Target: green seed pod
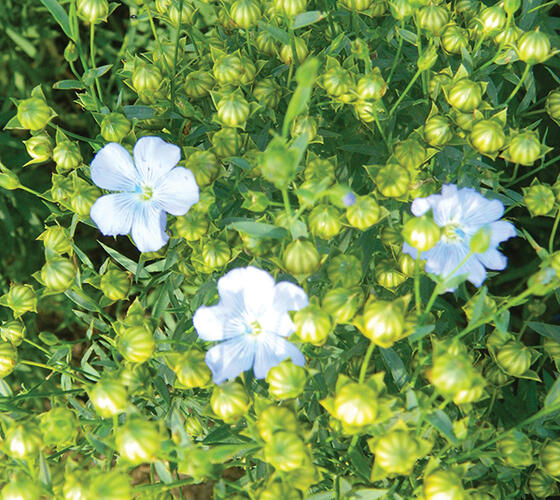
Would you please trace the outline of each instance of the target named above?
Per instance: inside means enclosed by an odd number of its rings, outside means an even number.
[[[504,29],[506,22],[506,14],[502,7],[495,5],[483,9],[479,15],[479,22],[482,33],[488,36],[492,36]]]
[[[560,89],[557,89],[552,91],[547,95],[545,106],[546,111],[550,117],[554,120],[558,122],[560,121]]]
[[[101,278],[100,287],[104,295],[111,300],[115,301],[127,299],[132,283],[131,273],[123,271],[116,267],[110,267],[103,275]]]
[[[397,198],[403,196],[408,190],[410,182],[410,177],[407,170],[403,167],[395,163],[390,163],[383,167],[380,168],[375,178],[375,182],[380,193],[384,196],[390,198]]]
[[[501,457],[507,465],[517,468],[522,468],[527,467],[533,464],[532,447],[531,440],[524,434],[520,431],[516,430],[508,434],[498,441],[497,445],[497,449]]]
[[[511,379],[499,366],[493,363],[487,365],[484,374],[486,380],[495,386],[501,386],[507,383]]]
[[[142,463],[151,462],[155,460],[161,444],[162,438],[155,424],[141,416],[130,416],[125,425],[116,429],[116,434],[115,438],[117,449],[121,457],[129,463],[133,465],[138,465]]]
[[[515,25],[512,25],[507,28],[501,31],[494,37],[495,44],[500,44],[503,46],[513,46],[517,41],[523,32]]]
[[[109,11],[109,5],[107,0],[78,0],[77,5],[77,15],[85,22],[91,24],[96,24],[102,22],[106,22]]]
[[[211,72],[199,70],[190,72],[185,78],[185,82],[183,88],[186,95],[191,98],[200,98],[209,95],[215,82]]]
[[[24,323],[20,321],[16,320],[12,320],[3,323],[0,327],[0,336],[3,341],[11,344],[16,347],[20,345],[25,337],[26,333],[26,328]]]
[[[174,226],[175,231],[178,236],[188,241],[199,241],[203,236],[207,234],[209,224],[207,216],[203,213],[191,209],[185,216],[177,216]]]
[[[38,236],[37,239],[43,241],[46,256],[49,257],[56,255],[68,254],[72,254],[73,250],[72,245],[72,241],[64,228],[57,225],[45,227],[45,231]]]
[[[309,241],[300,238],[295,240],[288,245],[284,251],[283,256],[283,263],[288,272],[289,272],[296,276],[307,276],[313,273],[319,268],[320,262],[320,257],[314,245]]]
[[[43,129],[55,115],[52,110],[48,105],[43,98],[33,96],[20,102],[17,107],[17,118],[23,128],[28,129],[33,131]]]
[[[310,343],[319,346],[324,344],[329,334],[332,330],[332,323],[329,315],[316,305],[309,305],[309,306],[295,313],[293,319],[296,329],[296,333],[303,342]]]
[[[56,162],[57,172],[64,173],[77,168],[82,162],[82,156],[78,144],[67,140],[64,140],[57,144],[53,151],[52,157],[55,164]]]
[[[120,330],[116,340],[116,347],[120,354],[128,361],[132,363],[143,363],[150,359],[155,349],[155,340],[152,332],[146,325],[134,325],[136,326],[127,327]]]
[[[234,92],[221,98],[217,106],[217,112],[218,118],[223,125],[231,127],[239,127],[243,128],[250,112],[250,108],[249,104],[240,93]]]
[[[357,101],[353,104],[355,112],[359,119],[366,123],[370,123],[374,121],[378,117],[379,113],[384,111],[383,104],[382,106],[381,101]]]
[[[556,271],[550,267],[541,269],[529,277],[527,282],[528,288],[530,288],[533,294],[539,296],[543,296],[555,290],[560,284]]]
[[[256,25],[261,17],[260,3],[255,0],[236,0],[232,5],[230,9],[230,15],[232,19],[240,28],[247,29]]]
[[[330,97],[339,97],[349,92],[349,89],[353,86],[352,77],[349,71],[339,66],[335,66],[327,70],[322,77],[322,83],[325,90]]]
[[[250,406],[250,400],[244,388],[240,383],[234,382],[228,382],[214,387],[210,400],[211,406],[215,414],[226,423],[233,423],[241,418],[248,410]]]
[[[192,414],[187,416],[185,420],[185,429],[188,435],[194,437],[203,437],[205,433],[202,423],[196,415]]]
[[[57,174],[53,174],[52,179],[51,196],[53,200],[58,202],[62,202],[66,200],[73,194],[74,190],[74,185],[72,177]]]
[[[16,319],[18,318],[27,312],[37,312],[37,298],[34,290],[31,285],[23,285],[12,283],[8,292],[0,298],[0,305],[6,306],[12,310]]]
[[[351,226],[363,231],[380,221],[381,212],[380,208],[373,196],[360,196],[356,198],[355,202],[346,209],[346,218]]]
[[[529,480],[529,489],[532,495],[538,498],[549,498],[555,496],[558,492],[557,486],[555,480],[549,476],[539,469],[535,469],[531,474]]]
[[[182,459],[178,464],[178,473],[192,477],[197,482],[201,482],[209,479],[216,474],[216,468],[212,463],[208,451],[198,447],[192,447],[188,448],[182,452]]]
[[[497,350],[496,356],[496,360],[500,367],[507,373],[516,377],[523,375],[530,367],[532,363],[532,358],[531,351],[524,345],[520,342],[516,341],[509,341]]]
[[[42,442],[40,433],[37,425],[32,422],[28,421],[13,424],[6,430],[5,443],[4,449],[8,455],[15,459],[24,459],[31,458],[39,452]]]
[[[473,125],[470,135],[470,141],[473,147],[482,154],[492,155],[501,150],[505,143],[506,137],[503,129],[503,125],[495,120],[490,119],[488,120],[481,120]]]
[[[406,304],[401,298],[391,302],[381,300],[377,300],[367,303],[364,309],[362,334],[368,338],[375,344],[384,348],[389,348],[404,335]]]
[[[445,117],[441,115],[434,115],[427,120],[424,126],[424,138],[429,145],[436,147],[441,147],[448,143],[453,137],[453,132],[450,121]]]
[[[543,347],[545,351],[555,363],[560,363],[560,343],[554,339],[548,337],[544,337],[543,342]]]
[[[338,3],[344,8],[361,12],[368,10],[371,6],[374,0],[338,0]]]
[[[469,498],[463,488],[460,478],[455,472],[448,470],[437,469],[424,478],[424,496],[426,500],[466,500]]]
[[[545,62],[550,57],[551,47],[550,40],[546,34],[536,29],[536,30],[528,32],[521,36],[517,45],[517,52],[520,60],[524,61],[527,65],[533,65]]]
[[[548,185],[536,183],[527,188],[523,188],[523,198],[527,208],[533,217],[545,215],[549,213],[553,210],[556,198],[552,189]]]
[[[242,61],[238,54],[227,54],[220,57],[214,62],[213,69],[213,74],[216,81],[221,85],[237,85],[240,81],[241,76],[244,70]]]
[[[101,134],[104,139],[109,142],[120,142],[127,136],[131,129],[131,122],[121,113],[114,112],[106,115],[103,118],[100,126],[101,130]]]
[[[374,423],[378,412],[377,394],[371,387],[365,384],[361,384],[350,382],[340,388],[335,395],[334,404],[334,416],[345,425],[354,428],[360,428]]]
[[[27,477],[17,477],[13,479],[3,487],[0,493],[0,498],[3,500],[38,500],[42,498],[40,489],[36,481]]]
[[[269,385],[269,393],[277,399],[290,399],[298,397],[304,390],[306,382],[306,371],[303,367],[299,366],[288,360],[286,360],[275,366],[270,369],[266,377],[266,381]]]
[[[441,229],[430,216],[425,215],[420,217],[412,217],[405,223],[402,230],[402,234],[406,243],[421,252],[427,251],[434,247],[439,242],[441,235]]]
[[[43,443],[47,446],[52,446],[61,449],[75,444],[78,434],[79,423],[74,412],[67,407],[59,406],[51,409],[47,412],[43,413],[40,418],[39,428],[43,437]]]
[[[366,101],[371,100],[379,100],[384,96],[387,90],[387,85],[381,74],[381,72],[377,66],[372,71],[359,79],[356,88],[356,92],[360,100]]]
[[[309,215],[308,221],[311,232],[316,236],[325,240],[328,240],[339,234],[342,228],[341,215],[335,207],[325,204],[321,204],[314,208]]]
[[[193,24],[193,19],[195,11],[192,5],[186,0],[183,3],[181,11],[179,11],[179,6],[177,2],[169,7],[167,13],[169,20],[172,26],[176,29],[178,28],[180,23],[183,27],[184,26]]]
[[[201,255],[202,253],[202,259],[204,264],[207,268],[212,270],[220,268],[226,265],[231,260],[231,250],[226,242],[217,239],[212,241],[208,241],[203,245]]]
[[[125,387],[121,381],[113,378],[106,377],[99,380],[92,388],[89,392],[89,397],[96,411],[102,418],[106,418],[117,415],[125,410],[127,406],[127,392]]]
[[[306,58],[308,54],[308,49],[306,44],[303,38],[299,37],[294,37],[297,60],[297,63],[301,64]],[[295,62],[294,55],[291,44],[289,45],[282,45],[280,52],[280,60],[285,64],[289,65]],[[286,0],[289,1],[293,0]]]
[[[0,164],[0,188],[8,190],[13,190],[18,189],[21,185],[18,176],[14,172]]]
[[[145,62],[136,62],[132,75],[132,85],[137,94],[142,98],[149,97],[159,89],[161,85],[163,77],[158,67],[152,64]]]
[[[51,291],[56,292],[64,292],[71,286],[76,276],[76,270],[73,263],[70,259],[62,257],[55,257],[48,259],[41,269],[41,279],[46,287]]]
[[[172,368],[177,377],[177,381],[176,386],[182,389],[189,389],[207,386],[211,381],[212,375],[208,367],[205,362],[205,358],[203,352],[192,350],[183,353],[174,360]]]
[[[375,465],[379,467],[384,471],[390,474],[410,475],[420,453],[418,442],[410,432],[398,429],[399,430],[393,430],[383,436],[377,441],[373,450],[375,457]]]
[[[280,499],[285,500],[301,500],[301,495],[297,489],[293,488],[288,484],[279,481],[275,481],[267,484],[259,493],[258,500],[276,500]]]
[[[316,120],[312,117],[305,115],[298,115],[295,119],[291,124],[290,131],[291,136],[295,138],[301,135],[306,134],[309,142],[313,142],[313,141],[317,135],[318,126]]]
[[[236,128],[230,128],[226,127],[213,134],[211,142],[213,147],[213,151],[218,157],[222,158],[234,156],[241,150],[244,140],[242,136],[238,132]]]
[[[449,24],[444,30],[441,39],[443,47],[447,53],[454,54],[461,54],[463,49],[468,49],[468,34],[466,30],[454,24]]]
[[[220,172],[220,165],[216,156],[212,151],[204,150],[196,150],[189,155],[185,163],[185,167],[189,169],[194,174],[198,187],[204,187],[211,184],[218,176]]]
[[[276,81],[270,78],[269,78],[258,81],[253,90],[253,96],[261,105],[275,109],[279,103],[282,92],[281,88]]]
[[[379,285],[387,289],[391,290],[397,287],[406,281],[406,276],[396,270],[392,261],[383,260],[376,263],[375,270],[375,277]]]
[[[463,16],[467,21],[476,15],[480,7],[481,3],[477,0],[459,0],[454,4],[455,8],[455,11]]]
[[[269,56],[274,56],[276,53],[276,40],[269,32],[265,31],[260,31],[256,38],[255,43],[258,49],[265,54]]]
[[[449,22],[449,12],[445,7],[438,5],[433,5],[433,4],[421,8],[418,12],[417,19],[419,26],[434,36],[438,36],[442,33],[444,26]]]
[[[462,78],[454,83],[447,94],[447,100],[450,105],[460,111],[465,113],[469,113],[475,110],[481,103],[483,90],[482,85],[467,78]]]
[[[5,377],[12,373],[17,363],[18,356],[16,348],[9,341],[0,342],[0,379]]]
[[[289,432],[280,431],[274,434],[270,440],[264,445],[264,460],[280,471],[288,472],[299,468],[303,463],[307,456],[305,444],[297,434]]]
[[[542,156],[542,146],[539,140],[538,134],[536,131],[526,130],[511,137],[506,148],[502,154],[502,157],[508,161],[526,166],[531,166],[538,158]]]
[[[416,265],[415,259],[411,256],[409,254],[401,253],[398,258],[398,265],[400,270],[405,276],[410,277],[414,276]],[[420,270],[422,267],[420,264]]]
[[[25,165],[49,161],[52,157],[53,145],[51,139],[45,132],[33,136],[24,142],[28,155],[33,159]]]
[[[74,190],[70,197],[70,206],[75,213],[83,217],[89,216],[91,208],[95,202],[101,195],[99,189],[95,186],[89,184],[81,179],[77,179],[79,180],[74,182]]]
[[[322,308],[329,314],[330,314],[336,323],[348,323],[353,319],[356,314],[358,309],[362,303],[363,299],[362,290],[358,287],[352,288],[335,288],[328,291],[322,301]]]
[[[92,478],[85,498],[89,498],[99,500],[132,500],[133,496],[129,478],[127,474],[119,472],[116,470],[109,471],[95,474]]]
[[[349,288],[353,286],[358,285],[362,277],[362,265],[360,261],[356,256],[341,254],[332,259],[327,266],[327,274],[333,286],[340,286],[345,288]]]
[[[542,468],[546,473],[555,478],[560,477],[560,440],[556,439],[548,442],[543,447],[540,452],[539,460]]]
[[[306,11],[307,7],[307,0],[274,0],[274,7],[277,12],[282,13],[289,17],[294,17]]]
[[[424,163],[426,159],[426,151],[423,145],[418,141],[414,139],[407,139],[396,144],[393,151],[393,154],[398,163],[410,171],[414,171]]]
[[[506,14],[511,16],[520,8],[521,4],[521,0],[504,0],[503,5],[504,10]]]
[[[430,381],[442,395],[453,398],[462,391],[471,389],[471,378],[473,374],[473,367],[469,359],[463,355],[452,355],[446,353],[435,357],[433,363],[433,367],[429,370],[428,377]]]
[[[269,406],[262,411],[257,420],[256,425],[259,436],[266,442],[271,441],[274,435],[278,432],[282,431],[290,433],[297,433],[299,429],[299,425],[296,418],[295,414],[287,408],[275,406]]]

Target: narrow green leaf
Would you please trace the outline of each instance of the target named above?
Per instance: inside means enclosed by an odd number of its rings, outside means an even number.
[[[388,491],[388,489],[362,489],[357,491],[351,496],[351,500],[376,500],[381,498],[385,498]]]
[[[451,420],[449,418],[446,413],[438,409],[424,418],[435,428],[443,435],[453,444],[457,444],[457,439],[455,435]]]
[[[391,348],[386,349],[382,348],[380,350],[385,363],[391,372],[391,373],[396,385],[401,389],[409,379],[405,366],[399,355]]]
[[[285,45],[290,45],[290,38],[289,34],[285,31],[277,27],[265,23],[261,21],[259,23],[259,27],[263,30],[267,32],[274,38],[281,43]]]
[[[256,238],[263,238],[282,239],[287,235],[287,231],[283,228],[275,226],[270,224],[258,222],[247,219],[248,220],[238,220],[230,223],[227,227],[229,229],[233,229],[247,234]]]
[[[130,119],[134,118],[141,119],[148,119],[154,117],[155,111],[150,106],[142,105],[125,105],[124,108],[125,115]]]
[[[52,87],[53,89],[60,90],[77,90],[84,89],[85,85],[81,82],[77,80],[60,80],[62,81],[55,82]]]
[[[548,408],[556,406],[560,403],[560,376],[553,384],[548,392],[544,402],[544,408]]]
[[[316,10],[312,11],[305,12],[296,16],[293,23],[292,28],[294,30],[311,25],[315,23],[320,21],[325,18],[325,14],[322,12]]]
[[[71,39],[75,41],[72,32],[68,15],[64,9],[57,0],[41,0],[41,2],[49,11],[53,17],[61,27],[66,35]]]
[[[98,242],[106,251],[110,256],[120,264],[127,270],[136,275],[139,264],[128,258],[124,256],[115,250],[107,246],[101,242]],[[139,273],[139,278],[149,278],[150,274],[143,269]]]
[[[37,51],[33,44],[24,37],[7,26],[5,29],[6,34],[11,38],[13,42],[25,52],[30,58],[35,58]]]
[[[543,336],[548,337],[560,342],[560,326],[556,325],[548,324],[540,322],[528,321],[527,326],[537,333]]]

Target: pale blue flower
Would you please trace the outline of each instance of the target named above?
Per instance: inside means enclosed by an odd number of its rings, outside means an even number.
[[[166,244],[169,238],[165,231],[167,218],[166,213],[177,216],[184,215],[199,199],[199,190],[192,172],[184,167],[177,167],[181,154],[180,148],[157,137],[142,137],[137,142],[133,149],[134,162],[128,151],[117,143],[109,143],[98,152],[91,163],[91,178],[96,185],[103,189],[118,192],[101,196],[93,205],[90,211],[90,216],[103,235],[110,236],[131,234],[134,243],[141,252],[157,251]]]
[[[285,339],[296,330],[288,312],[301,309],[309,305],[306,293],[298,286],[289,282],[276,283],[270,273],[251,266],[232,270],[218,280],[218,291],[220,298],[218,305],[198,307],[193,319],[193,323],[200,338],[206,341],[223,341],[210,349],[206,355],[206,362],[212,372],[214,382],[218,384],[233,378],[252,367],[256,378],[260,379],[265,378],[269,370],[285,359],[290,357],[294,364],[302,366],[306,359],[296,347]]]
[[[497,248],[500,243],[516,235],[515,227],[509,222],[500,220],[504,212],[504,206],[500,200],[489,200],[470,187],[458,189],[456,185],[449,184],[442,187],[442,192],[425,198],[418,198],[413,201],[411,211],[416,216],[424,215],[431,210],[435,223],[443,229],[440,241],[432,249],[421,253],[421,258],[426,261],[425,271],[447,278],[465,258],[470,253],[470,240],[478,230],[485,227],[491,231],[490,244],[486,252],[472,254],[461,267],[453,273],[454,276],[466,274],[470,282],[479,288],[486,277],[486,268],[493,270],[503,270],[507,265],[507,259]],[[404,252],[416,258],[418,251],[405,243],[402,248]]]

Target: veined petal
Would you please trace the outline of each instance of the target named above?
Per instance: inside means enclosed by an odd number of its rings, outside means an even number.
[[[180,147],[166,142],[162,138],[151,136],[147,136],[139,139],[134,147],[133,154],[136,167],[142,182],[152,187],[156,185],[159,179],[167,174],[176,166],[180,159],[181,155]]]
[[[462,223],[473,226],[481,226],[496,221],[501,218],[504,212],[504,206],[502,202],[498,200],[489,200],[473,189],[469,188],[462,188],[458,193],[463,212],[462,219]]]
[[[507,258],[500,252],[496,249],[491,248],[482,254],[477,254],[477,257],[483,265],[489,269],[494,270],[504,270],[507,266]]]
[[[302,288],[290,282],[284,281],[276,284],[274,288],[273,307],[277,310],[282,312],[289,311],[297,311],[307,306],[309,302],[307,295]]]
[[[491,239],[490,246],[496,246],[500,243],[509,239],[516,236],[516,232],[515,228],[513,224],[507,221],[500,220],[500,221],[493,222],[489,225],[491,232]]]
[[[106,236],[112,236],[128,234],[131,230],[136,211],[139,203],[136,195],[132,193],[115,193],[102,196],[96,200],[90,210],[90,217],[97,226],[102,234]]]
[[[138,176],[130,154],[125,148],[117,143],[109,143],[100,150],[95,156],[91,163],[91,179],[99,188],[116,191],[134,191],[138,181]]]
[[[433,208],[433,217],[436,224],[442,227],[448,224],[461,221],[462,219],[463,211],[459,199],[456,186],[452,185],[445,185],[442,189],[442,195]]]
[[[221,343],[211,348],[206,355],[205,360],[213,375],[213,379],[214,383],[219,384],[228,379],[234,378],[241,373],[251,368],[253,365],[255,357],[255,344],[254,339],[249,336],[241,336]]]
[[[172,215],[178,216],[186,214],[190,207],[199,201],[199,189],[196,183],[194,176],[191,171],[183,167],[176,167],[163,177],[161,177],[154,187],[153,200],[158,203],[161,208]]]
[[[487,273],[484,267],[477,257],[473,256],[474,257],[469,258],[466,263],[462,266],[456,274],[458,275],[463,274],[468,274],[468,279],[471,283],[477,287],[480,287],[486,278]]]
[[[411,211],[414,215],[418,217],[423,215],[433,208],[441,198],[441,195],[434,194],[424,198],[416,198],[412,203],[411,207]]]
[[[305,359],[303,355],[296,346],[279,336],[271,334],[260,334],[257,338],[254,366],[254,374],[257,379],[265,378],[270,368],[276,366],[285,359],[290,358],[294,364],[301,366],[305,365]]]
[[[240,335],[246,333],[246,325],[242,322],[242,318],[232,315],[235,314],[221,303],[210,307],[204,306],[199,307],[195,313],[193,319],[193,324],[200,338],[206,341],[217,341],[230,339]]]
[[[157,251],[167,243],[169,236],[165,233],[166,219],[166,215],[164,211],[156,207],[153,203],[147,202],[140,202],[137,206],[132,223],[132,228],[131,233],[134,243],[141,252],[146,252]]]
[[[269,310],[259,317],[258,322],[264,332],[270,333],[286,337],[292,334],[295,330],[295,326],[288,313],[286,312],[280,312],[272,306]]]

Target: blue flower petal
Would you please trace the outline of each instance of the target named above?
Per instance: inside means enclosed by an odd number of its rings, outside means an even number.
[[[203,305],[197,309],[193,318],[193,324],[200,338],[206,341],[217,341],[229,339],[246,333],[246,326],[243,322],[242,317],[237,315],[221,303],[217,305],[208,307]]]
[[[276,366],[285,359],[290,358],[294,364],[301,366],[305,365],[305,358],[296,346],[279,336],[271,334],[262,334],[257,337],[256,350],[254,364],[254,374],[257,379],[265,378],[270,368]]]
[[[495,247],[500,243],[509,239],[516,236],[516,231],[514,226],[512,223],[505,221],[501,220],[489,224],[491,232],[491,240],[490,245]]]
[[[255,358],[255,342],[253,337],[244,335],[221,343],[211,348],[206,355],[205,360],[213,375],[213,381],[218,385],[226,380],[234,378],[241,373],[251,368]]]
[[[462,223],[467,225],[480,226],[489,224],[501,218],[504,212],[504,206],[502,202],[498,200],[489,200],[474,190],[469,188],[464,188],[458,191],[459,197],[459,201],[463,209]]]
[[[95,201],[90,210],[90,217],[97,226],[102,234],[106,236],[112,236],[128,234],[131,229],[137,208],[139,202],[137,196],[132,193],[116,193],[102,196]]]
[[[471,283],[477,287],[480,287],[486,278],[487,273],[484,267],[475,255],[468,260],[460,269],[456,274],[458,275],[463,274],[468,274],[468,279]]]
[[[131,231],[131,235],[136,246],[142,252],[147,252],[156,251],[163,247],[167,242],[170,237],[165,233],[166,219],[166,215],[164,211],[156,207],[153,203],[147,202],[142,202],[137,205],[134,215]]]
[[[168,143],[158,137],[147,136],[139,139],[134,147],[133,154],[136,167],[142,182],[153,187],[159,179],[168,174],[180,161],[181,151],[178,146]]]
[[[100,150],[95,156],[91,163],[91,177],[93,182],[99,187],[103,189],[115,191],[133,191],[139,179],[138,174],[128,151],[123,147],[116,143],[109,143]]]
[[[155,185],[153,189],[153,200],[166,212],[176,216],[180,216],[186,214],[190,207],[199,201],[199,189],[196,183],[194,176],[190,170],[182,167],[175,167],[166,175],[159,180]]]
[[[481,254],[477,254],[477,257],[484,266],[489,269],[494,270],[502,270],[506,268],[507,264],[507,258],[500,252],[496,249],[488,249],[485,253]]]

